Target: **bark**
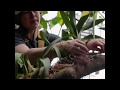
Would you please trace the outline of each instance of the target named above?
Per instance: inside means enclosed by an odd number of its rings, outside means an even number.
[[[90,57],[87,61],[85,65],[84,63],[84,65],[79,63],[69,64],[59,64],[57,65],[53,68],[51,68],[55,71],[49,73],[51,74],[45,79],[79,79],[83,77],[84,76],[89,75],[89,74],[99,70],[105,69],[105,55],[90,55]]]

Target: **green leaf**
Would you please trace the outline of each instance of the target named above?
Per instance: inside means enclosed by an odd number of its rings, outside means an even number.
[[[31,64],[29,60],[27,60],[27,65],[28,71],[29,73],[35,71],[37,69],[35,68],[31,65]]]
[[[15,78],[19,79],[23,79],[25,75],[23,74],[17,74],[17,77]]]
[[[100,27],[99,29],[105,30],[105,27]]]
[[[50,43],[46,37],[47,35],[46,34],[48,33],[47,30],[41,30],[40,33],[41,38],[48,44],[50,44]]]
[[[51,42],[46,48],[40,56],[40,58],[44,58],[47,53],[52,49],[54,44],[65,38],[69,36],[73,36],[74,38],[74,34],[70,34],[67,36],[65,36],[61,38],[59,38]]]
[[[70,34],[68,29],[62,29],[62,38],[63,36],[62,40],[66,40],[64,41],[68,40],[72,38],[76,38],[77,37],[73,34]]]
[[[66,36],[67,37],[61,40],[69,40],[69,35],[68,37],[69,34],[68,29],[62,29],[62,37]]]
[[[89,11],[90,18],[91,17],[93,17],[94,13],[94,11]]]
[[[70,20],[70,22],[76,36],[78,35],[78,31],[76,27],[76,20],[75,15],[75,11],[69,11],[70,15],[69,14]]]
[[[39,60],[43,63],[44,69],[44,70],[40,77],[41,78],[43,79],[49,75],[49,71],[51,64],[50,63],[50,59],[48,58],[44,58],[46,59],[41,59]]]
[[[44,29],[47,29],[47,23],[43,17],[41,17],[40,23]]]
[[[77,28],[79,33],[81,32],[81,29],[88,18],[89,16],[89,14],[82,16],[78,22],[77,24]]]
[[[59,48],[55,46],[53,46],[54,49],[59,59],[61,59],[61,54]]]
[[[93,35],[91,34],[89,35],[84,37],[83,40],[86,40],[93,39]],[[95,38],[102,38],[103,39],[101,36],[95,35]]]
[[[61,18],[60,18],[56,16],[56,17],[51,20],[50,21],[50,28],[51,28],[60,22]]]
[[[19,53],[15,52],[15,61],[16,61],[21,57],[22,53]]]
[[[55,40],[48,45],[41,55],[40,58],[44,58],[47,53],[51,50],[54,44],[61,40],[61,38],[59,38]]]
[[[19,58],[17,62],[20,66],[20,68],[22,68],[24,64],[23,60],[20,58]]]
[[[26,66],[25,67],[25,62],[24,62],[26,58],[23,53],[15,53],[15,77],[17,77],[18,73],[18,66],[19,64],[20,68],[25,68],[25,72],[23,70],[23,74],[24,73],[27,73]]]
[[[82,16],[85,16],[89,14],[91,12],[87,11],[82,11]]]
[[[16,53],[15,51],[15,77],[17,77],[18,73],[18,61],[22,53]]]
[[[60,19],[59,24],[61,27],[64,23],[63,22],[63,20],[61,16],[60,11],[58,11],[57,15]]]
[[[48,14],[48,11],[42,11],[42,15],[47,14]]]
[[[64,11],[60,11],[60,13],[64,22],[66,26],[69,30],[70,34],[74,34],[75,35],[74,29],[72,27],[70,21],[68,17],[65,13]]]
[[[28,76],[34,79],[34,78],[38,78],[39,70],[39,68],[35,68],[37,69],[33,72],[27,74]]]
[[[90,11],[90,17],[92,17],[94,19],[98,18],[97,17],[98,11]]]
[[[22,68],[24,64],[22,55],[24,54],[20,53],[15,53],[15,63],[16,65],[19,64],[21,68]]]
[[[23,69],[23,73],[25,74],[29,73],[28,72],[25,62],[29,59],[28,58],[23,52],[19,58],[18,58],[17,62],[21,69],[22,67]]]
[[[88,29],[92,27],[93,27],[93,21],[89,23],[87,23],[87,24],[83,26],[81,31],[87,30]],[[99,19],[95,20],[95,25],[97,25],[104,21],[106,19]]]

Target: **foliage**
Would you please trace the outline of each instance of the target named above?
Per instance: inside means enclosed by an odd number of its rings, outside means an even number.
[[[28,78],[26,79],[30,78],[28,79],[33,78],[37,78],[41,79],[45,78],[48,74],[48,73],[50,66],[50,62],[49,58],[47,58],[43,59],[39,58],[37,63],[37,67],[35,68],[32,66],[27,56],[24,55],[26,54],[20,53],[15,53],[15,78],[18,79],[23,79]],[[23,72],[19,72],[20,68],[22,71]],[[35,76],[38,75],[37,77]],[[38,73],[40,74],[37,74]]]
[[[50,50],[55,50],[56,53],[59,58],[61,59],[61,53],[60,49],[53,45],[62,39],[63,40],[67,40],[71,38],[76,39],[76,38],[81,39],[80,33],[83,31],[87,30],[93,27],[93,25],[93,24],[95,20],[95,24],[94,25],[97,25],[104,21],[106,19],[97,19],[90,22],[86,23],[89,18],[90,17],[94,17],[92,16],[96,13],[93,11],[82,11],[82,17],[78,20],[77,20],[78,22],[76,23],[75,11],[58,11],[58,13],[56,17],[49,21],[51,23],[49,24],[50,28],[51,28],[57,24],[59,23],[61,27],[65,24],[67,28],[66,30],[62,30],[62,38],[57,39],[50,43],[45,36],[45,34],[47,27],[47,21],[42,17],[40,22],[42,26],[45,30],[41,31],[40,35],[41,37],[45,42],[49,44],[46,48],[43,53],[42,53],[37,61],[37,67],[35,68],[32,66],[28,58],[25,54],[21,53],[15,53],[15,78],[19,79],[32,78],[36,78],[43,79],[47,77],[49,73],[50,63],[50,59],[45,57]],[[84,39],[88,39],[93,38],[93,36],[92,34],[85,37],[84,38]],[[46,11],[42,12],[42,15],[43,15],[48,13],[49,12]],[[19,68],[22,69],[22,73],[19,73]],[[95,35],[96,38],[102,38],[99,36]]]
[[[86,11],[82,11],[82,16],[78,21],[78,23],[74,22],[76,21],[75,15],[75,11],[68,11],[69,15],[67,17],[67,15],[64,11],[60,11],[60,13],[66,26],[68,30],[69,34],[73,34],[76,36],[72,38],[76,39],[75,38],[81,39],[80,33],[93,27],[96,25],[97,25],[103,22],[105,19],[96,19],[90,22],[86,23],[89,18],[94,16],[91,16],[95,14],[95,12],[90,11],[92,12],[88,11],[90,12]],[[95,21],[95,23],[93,26],[93,22]],[[90,14],[93,13],[92,15]]]
[[[61,27],[65,24],[67,28],[65,31],[63,28],[62,32],[62,36],[68,36],[69,34],[72,35],[72,38],[74,38],[74,39],[76,38],[81,39],[81,32],[86,31],[84,30],[89,30],[89,29],[94,27],[94,26],[98,25],[104,21],[105,19],[106,18],[97,19],[97,14],[101,12],[99,11],[81,11],[82,15],[79,20],[78,18],[77,20],[76,15],[75,11],[58,11],[57,16],[48,21],[44,21],[46,20],[43,18],[42,19],[44,20],[41,20],[41,23],[44,29],[47,29],[47,24],[49,24],[50,29],[56,25],[57,24],[59,24]],[[91,19],[90,18],[94,19],[90,22],[87,22]],[[70,39],[68,38],[71,38],[71,37],[68,37],[64,40]],[[100,37],[100,36],[95,35],[95,36]],[[82,39],[86,39],[85,37]],[[95,25],[94,23],[95,21]]]

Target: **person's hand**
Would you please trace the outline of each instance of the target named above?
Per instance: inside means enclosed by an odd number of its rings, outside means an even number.
[[[70,53],[74,53],[75,55],[88,54],[89,52],[89,50],[86,46],[85,42],[81,41],[77,39],[72,40],[64,41],[63,40],[62,45],[66,51],[66,52]]]
[[[105,40],[103,39],[93,39],[89,41],[86,46],[87,46],[89,50],[95,50],[101,52],[99,53],[104,53],[105,51]]]

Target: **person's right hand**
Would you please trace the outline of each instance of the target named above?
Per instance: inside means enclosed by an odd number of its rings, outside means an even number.
[[[80,55],[84,54],[88,54],[89,52],[88,48],[86,47],[85,42],[81,41],[77,39],[72,39],[74,40],[62,41],[61,44],[64,48],[66,52],[71,53],[72,53],[79,56]]]
[[[105,40],[103,39],[93,39],[89,41],[86,46],[87,46],[89,50],[95,50],[100,52],[101,53],[105,53]],[[99,46],[99,47],[98,48],[98,46]]]

